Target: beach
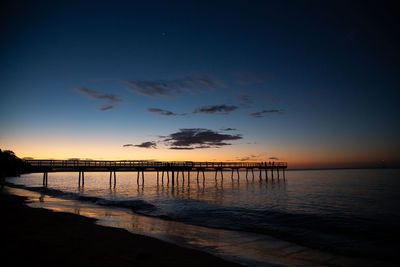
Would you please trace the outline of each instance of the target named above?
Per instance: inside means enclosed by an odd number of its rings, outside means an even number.
[[[166,181],[157,183],[156,173],[146,172],[145,184],[137,185],[132,172],[118,173],[117,187],[109,187],[107,178],[100,172],[87,173],[85,187],[77,186],[76,176],[68,172],[50,173],[48,186],[42,186],[42,174],[35,173],[7,178],[5,189],[9,194],[16,196],[18,207],[13,209],[10,204],[3,205],[3,213],[14,215],[4,221],[4,230],[16,225],[14,231],[7,231],[11,244],[15,235],[17,247],[25,237],[21,229],[28,233],[39,233],[38,241],[54,235],[53,243],[62,245],[50,246],[52,250],[61,247],[60,251],[72,259],[82,257],[86,260],[105,256],[109,261],[101,259],[102,263],[109,265],[118,258],[146,265],[153,265],[156,258],[163,264],[178,266],[192,260],[202,265],[195,254],[191,256],[181,250],[201,251],[201,255],[209,255],[239,264],[254,266],[308,266],[312,265],[331,266],[382,266],[391,266],[397,263],[396,248],[391,245],[398,240],[399,233],[398,190],[398,170],[335,170],[289,171],[286,179],[246,179],[246,172],[240,173],[240,177],[215,181],[213,172],[207,172],[205,182],[182,180],[173,187]],[[44,254],[44,262],[49,260],[46,254],[46,241],[36,243],[32,237],[23,253]],[[117,237],[103,237],[106,227],[111,227],[112,231],[122,231],[124,236],[140,236],[140,241]],[[69,218],[51,223],[45,218],[33,211]],[[20,205],[26,210],[20,217],[16,216]],[[169,249],[159,249],[158,240]],[[76,219],[85,223],[85,227],[75,223]],[[94,252],[84,252],[90,247]],[[10,259],[17,258],[15,253]],[[54,256],[58,259],[66,256]],[[9,221],[13,217],[15,222]]]
[[[0,197],[2,219],[1,220],[2,266],[23,266],[33,264],[44,266],[150,266],[237,266],[238,265],[203,252],[181,247],[148,237],[130,233],[125,230],[97,225],[94,219],[84,217],[68,213],[56,212],[43,209],[31,208],[25,205],[26,199],[22,197],[7,194],[4,190],[1,190]]]

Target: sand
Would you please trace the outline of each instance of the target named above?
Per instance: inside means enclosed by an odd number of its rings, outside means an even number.
[[[24,204],[25,198],[8,194],[2,190],[0,191],[1,237],[2,252],[0,262],[2,266],[23,266],[35,264],[42,266],[239,266],[237,265],[201,251],[185,248],[149,237],[133,234],[125,230],[97,225],[95,220],[77,215],[66,213],[55,212],[43,209],[29,207]]]

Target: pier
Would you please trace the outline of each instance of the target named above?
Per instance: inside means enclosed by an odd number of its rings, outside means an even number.
[[[262,173],[265,172],[265,179],[268,180],[270,172],[270,179],[275,179],[285,178],[285,171],[287,168],[287,162],[202,162],[180,161],[171,162],[149,161],[107,161],[85,160],[24,160],[31,165],[31,172],[36,173],[43,173],[43,185],[47,187],[48,181],[48,172],[78,172],[78,182],[79,186],[84,186],[85,180],[85,172],[109,172],[109,178],[110,186],[117,184],[117,172],[137,172],[137,184],[145,182],[145,172],[156,172],[157,178],[157,183],[162,182],[166,179],[174,185],[181,175],[183,181],[185,181],[185,172],[189,183],[191,175],[194,174],[198,183],[199,179],[205,180],[205,172],[215,172],[215,180],[217,181],[219,173],[220,179],[224,179],[224,171],[230,171],[232,180],[236,174],[238,180],[240,176],[239,171],[245,171],[246,180],[250,174],[253,180],[257,174],[260,180],[262,179]]]

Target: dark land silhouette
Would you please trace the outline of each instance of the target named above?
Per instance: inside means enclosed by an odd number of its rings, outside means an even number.
[[[0,148],[0,177],[2,178],[10,176],[17,176],[23,173],[27,173],[31,171],[30,164],[27,163],[21,159],[17,157],[13,151],[9,150],[1,150]]]
[[[2,218],[0,225],[3,234],[1,239],[2,247],[2,265],[7,266],[25,266],[34,263],[43,266],[184,266],[238,266],[238,265],[203,252],[182,247],[148,237],[130,233],[124,230],[96,225],[95,220],[73,214],[49,211],[44,209],[32,208],[25,205],[26,198],[9,194],[7,187],[2,186],[0,190],[0,211]],[[5,177],[14,176],[32,171],[31,165],[16,156],[14,152],[9,150],[0,150],[0,156],[1,176],[4,183]]]
[[[203,252],[181,247],[148,237],[129,233],[128,231],[94,224],[95,220],[73,214],[49,211],[44,209],[32,208],[25,205],[25,198],[8,194],[6,187],[0,191],[0,210],[2,217],[0,224],[2,231],[1,244],[2,242],[2,266],[27,266],[33,264],[41,266],[240,266]]]

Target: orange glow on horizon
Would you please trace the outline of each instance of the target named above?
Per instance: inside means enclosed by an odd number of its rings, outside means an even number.
[[[232,157],[231,153],[225,151],[216,153],[210,150],[188,151],[178,151],[147,149],[136,149],[134,154],[132,151],[122,149],[118,151],[112,151],[105,153],[105,149],[89,150],[89,153],[77,153],[72,149],[63,149],[57,152],[49,149],[43,149],[39,152],[29,151],[30,150],[9,149],[14,151],[18,157],[22,158],[47,159],[68,159],[72,158],[98,160],[146,160],[169,161],[204,161],[215,162],[238,161],[260,162],[277,161],[283,161],[288,163],[288,169],[308,169],[331,168],[348,168],[371,167],[379,167],[385,161],[381,160],[373,160],[365,158],[361,160],[327,157],[323,158],[309,157],[291,157],[289,156],[276,159],[269,159],[268,155],[251,158],[241,157]],[[233,154],[234,155],[247,155],[243,153]],[[390,163],[395,160],[387,160],[386,163]]]
[[[33,138],[30,140],[24,140],[17,142],[12,142],[12,140],[2,145],[3,150],[13,150],[17,156],[21,158],[29,157],[37,159],[68,159],[72,158],[102,160],[147,160],[170,161],[204,161],[215,162],[238,161],[251,161],[255,162],[282,161],[287,162],[290,169],[335,168],[377,167],[394,164],[398,166],[400,161],[395,150],[391,151],[374,151],[374,153],[366,153],[369,151],[348,151],[332,150],[328,152],[321,148],[312,148],[299,146],[280,144],[259,144],[255,145],[239,144],[220,148],[188,150],[173,150],[161,147],[157,149],[150,149],[134,147],[123,147],[120,140],[113,141],[94,139],[89,140],[81,139],[54,139],[42,140],[42,138]],[[134,143],[140,143],[140,140],[133,140]]]

